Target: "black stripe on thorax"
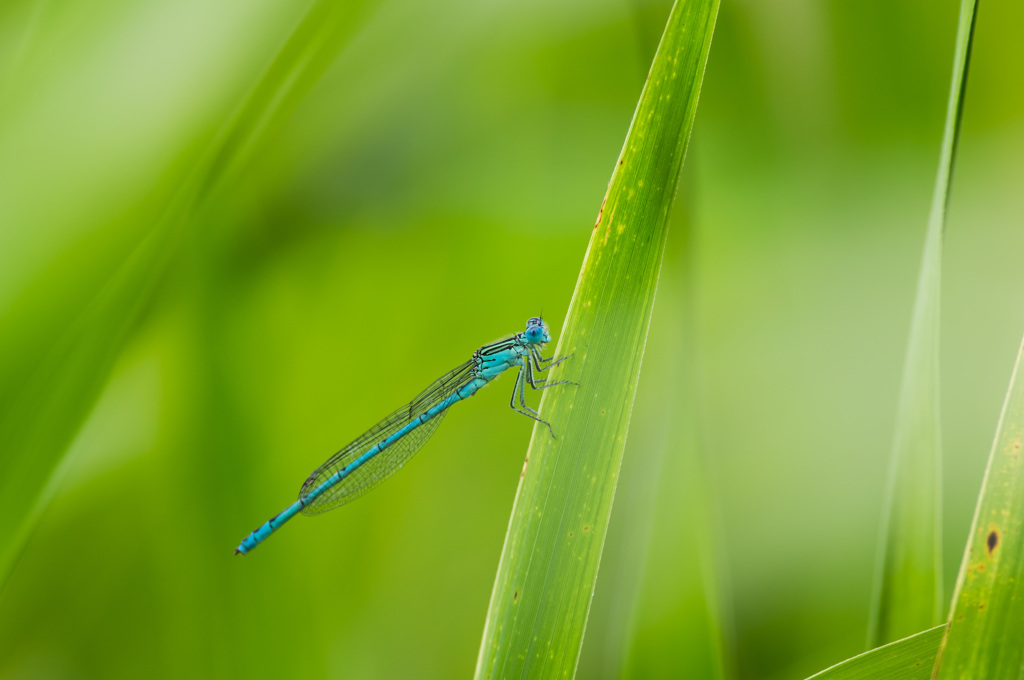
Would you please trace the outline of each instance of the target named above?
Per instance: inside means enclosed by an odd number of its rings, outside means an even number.
[[[476,352],[480,356],[489,356],[506,350],[517,344],[518,336],[514,336],[482,347]]]

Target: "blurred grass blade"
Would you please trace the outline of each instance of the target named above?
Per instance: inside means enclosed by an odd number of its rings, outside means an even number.
[[[705,470],[693,432],[682,432],[684,426],[695,426],[695,416],[677,413],[673,416],[672,433],[656,486],[657,496],[648,558],[642,581],[642,591],[633,616],[630,645],[621,678],[628,679],[682,677],[712,680],[729,676],[726,632],[723,628],[721,594],[715,561],[715,543],[710,530],[714,526]]]
[[[940,622],[943,613],[941,543],[941,460],[939,410],[939,369],[940,293],[942,242],[951,179],[959,131],[976,5],[974,0],[962,0],[952,77],[943,139],[920,272],[898,408],[889,483],[883,521],[868,637],[869,648],[899,639]]]
[[[701,455],[698,393],[696,389],[698,368],[694,331],[693,235],[688,214],[692,167],[684,170],[679,205],[673,217],[648,346],[649,356],[663,368],[658,374],[644,373],[637,407],[658,400],[663,405],[649,407],[667,430],[653,470],[641,493],[654,497],[647,525],[630,527],[634,533],[646,533],[644,563],[634,586],[639,592],[628,620],[625,663],[619,676],[624,679],[679,677],[710,679],[729,677],[722,618],[723,590],[719,587],[713,512],[707,470]],[[634,436],[630,439],[627,456],[646,453],[639,450]],[[653,386],[655,399],[646,396]],[[651,446],[650,439],[638,443]]]
[[[6,519],[0,526],[0,586],[4,581],[47,498],[44,490],[76,431],[99,393],[130,330],[154,287],[167,260],[168,241],[172,233],[165,223],[155,229],[124,265],[116,272],[45,357],[17,397],[0,415],[0,511]]]
[[[1024,601],[1019,590],[1024,576],[1024,461],[1020,460],[1024,437],[1024,383],[1020,371],[1024,349],[1021,344],[988,463],[966,548],[957,581],[948,630],[936,666],[936,678],[1019,678],[1024,667]]]
[[[941,625],[856,656],[811,676],[808,680],[926,680],[930,677],[931,671],[945,627]]]
[[[257,148],[298,105],[347,43],[346,40],[375,1],[369,0],[338,2],[334,0],[318,0],[309,9],[252,91],[237,111],[215,148],[201,188],[204,193],[234,169],[244,165],[256,152]]]
[[[543,426],[534,429],[495,582],[476,668],[476,678],[569,677],[575,673],[607,529],[664,249],[668,218],[693,121],[718,8],[718,0],[679,0],[674,6],[598,216],[564,326],[558,330],[557,355],[575,355],[556,375],[578,381],[579,387],[566,386],[543,393],[541,412],[559,434],[554,440]]]
[[[352,25],[352,19],[369,3],[336,3],[324,0],[314,5],[241,106],[215,137],[207,134],[206,149],[165,180],[160,192],[165,203],[150,207],[159,218],[140,210],[111,227],[119,232],[118,246],[137,238],[137,246],[124,248],[128,254],[110,274],[98,273],[94,290],[82,291],[67,285],[48,285],[14,292],[14,296],[23,298],[5,318],[5,347],[18,349],[1,353],[15,363],[0,367],[0,374],[8,376],[0,404],[0,526],[0,581],[2,585],[47,498],[46,487],[75,434],[97,398],[127,337],[150,299],[177,246],[214,186],[249,156],[270,125],[292,108],[335,57]],[[40,309],[66,307],[69,297],[88,300],[70,323],[62,323],[53,343],[39,342],[37,325],[16,323],[16,314],[38,314]],[[147,230],[139,227],[153,221],[156,225]]]
[[[718,584],[715,546],[708,476],[700,455],[693,298],[693,238],[689,220],[693,166],[683,168],[667,241],[644,357],[645,365],[659,367],[640,376],[607,539],[577,672],[580,677],[597,680],[679,677],[707,680],[726,677],[721,588]]]

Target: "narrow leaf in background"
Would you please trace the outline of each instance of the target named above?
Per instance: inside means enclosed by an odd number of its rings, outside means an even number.
[[[808,680],[925,680],[930,677],[932,665],[936,656],[941,639],[946,626],[941,625],[903,639],[880,647],[847,660],[811,676]]]
[[[184,153],[185,160],[174,165],[148,200],[97,232],[106,239],[99,244],[114,273],[97,269],[86,284],[57,286],[31,281],[0,290],[0,299],[14,300],[0,315],[9,331],[2,340],[0,356],[14,359],[0,368],[5,385],[0,404],[0,512],[6,519],[0,526],[0,583],[3,582],[47,500],[46,489],[71,440],[97,398],[127,338],[150,299],[184,235],[213,188],[252,153],[253,147],[274,123],[294,107],[336,55],[366,3],[336,3],[324,0],[313,5],[246,99],[224,123],[219,122],[220,111],[208,111],[209,120],[190,138],[179,140],[183,147],[198,147],[201,151]],[[35,223],[47,221],[47,200],[36,194],[38,204],[25,206],[12,220],[20,234],[36,233]],[[39,318],[57,320],[50,332],[57,331],[51,343],[32,343],[27,339],[40,336]],[[52,248],[53,235],[42,229],[35,245],[18,243],[25,250]],[[66,323],[55,310],[71,307],[68,300],[81,300],[82,309],[65,309],[74,316]],[[0,126],[0,149],[7,131]],[[116,252],[128,253],[118,262]]]
[[[869,648],[899,639],[938,623],[943,615],[941,541],[941,456],[939,410],[939,350],[942,241],[951,179],[959,131],[976,5],[975,0],[962,0],[951,84],[938,170],[930,212],[903,375],[897,415],[888,493],[886,499],[869,630]]]
[[[9,519],[0,526],[0,585],[4,580],[49,496],[44,491],[75,433],[100,391],[129,333],[167,264],[170,241],[174,235],[170,220],[164,220],[111,278],[50,351],[9,408],[0,413],[0,442],[4,455],[0,460],[0,512]]]
[[[694,302],[694,239],[691,227],[693,158],[681,175],[644,356],[645,365],[659,368],[641,373],[606,543],[577,673],[588,680],[618,680],[669,677],[700,678],[704,680],[731,676],[724,671],[726,657],[721,611],[727,610],[719,584],[716,546],[709,476],[701,456]]]
[[[680,197],[672,222],[648,348],[658,353],[651,355],[663,369],[656,375],[646,372],[640,387],[642,401],[650,383],[660,388],[656,393],[663,406],[655,411],[667,430],[653,475],[655,483],[641,492],[654,496],[648,526],[631,528],[635,532],[646,531],[644,562],[634,587],[640,591],[629,618],[623,678],[693,677],[710,680],[729,676],[721,612],[723,594],[718,585],[713,513],[706,464],[701,457],[697,349],[695,344],[694,237],[690,222],[691,193],[687,175],[692,178],[692,164],[684,173]],[[631,437],[629,453],[638,452]]]
[[[727,658],[721,612],[722,593],[718,585],[715,542],[711,529],[714,525],[705,462],[701,459],[692,367],[678,364],[692,362],[692,350],[688,341],[679,337],[678,329],[672,336],[680,341],[674,345],[676,352],[685,356],[669,363],[666,378],[675,385],[661,393],[672,398],[668,422],[670,428],[655,487],[645,491],[657,494],[651,525],[645,529],[651,533],[645,567],[641,573],[640,594],[630,620],[628,647],[622,678],[692,677],[708,679],[727,677]],[[679,319],[679,305],[670,312]],[[659,304],[663,298],[664,285],[659,291]]]
[[[1024,578],[1024,461],[1021,456],[1024,445],[1024,382],[1021,378],[1020,368],[1024,350],[1024,344],[1019,351],[998,427],[957,581],[948,629],[935,668],[935,678],[1019,678],[1024,664],[1024,594],[1020,591]]]
[[[559,438],[553,440],[544,427],[534,429],[497,574],[476,667],[476,678],[563,677],[575,673],[611,510],[663,254],[669,214],[692,125],[718,8],[718,0],[679,0],[673,9],[596,222],[564,327],[554,329],[559,336],[556,355],[574,355],[557,376],[579,381],[579,387],[566,386],[544,393],[540,411],[554,426]]]

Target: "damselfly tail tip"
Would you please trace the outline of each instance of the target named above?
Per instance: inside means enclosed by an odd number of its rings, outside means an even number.
[[[240,548],[236,548],[234,552],[235,555],[240,555],[238,554],[244,555],[247,553]]]

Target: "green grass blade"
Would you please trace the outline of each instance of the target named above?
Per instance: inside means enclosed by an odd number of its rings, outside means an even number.
[[[707,680],[729,677],[722,617],[723,595],[717,576],[714,506],[701,445],[698,385],[698,359],[695,341],[694,238],[687,209],[693,167],[684,170],[679,209],[675,211],[658,293],[648,352],[662,370],[655,375],[649,372],[642,377],[637,412],[648,403],[646,418],[656,415],[667,432],[657,443],[663,447],[640,493],[654,496],[647,525],[630,527],[632,533],[648,533],[643,568],[635,577],[638,593],[630,617],[622,680],[667,677],[689,677]],[[627,456],[644,456],[631,438]],[[653,398],[647,393],[654,386]],[[651,446],[650,438],[643,445]]]
[[[972,526],[957,581],[949,626],[936,667],[936,678],[1019,678],[1024,664],[1024,599],[1020,587],[1024,579],[1024,461],[1020,460],[1024,437],[1024,383],[1020,371],[1024,349],[1023,344],[1018,355],[988,463]]]
[[[856,656],[811,676],[808,680],[925,680],[930,677],[932,667],[946,626],[941,625]]]
[[[630,645],[621,677],[625,680],[668,677],[688,677],[712,680],[728,676],[726,637],[723,628],[721,594],[715,561],[715,544],[711,530],[714,525],[708,493],[707,476],[693,429],[684,433],[683,427],[696,428],[696,419],[692,413],[673,415],[672,431],[657,482],[648,491],[657,495],[649,545],[650,556],[643,570],[641,592],[633,612]]]
[[[941,458],[939,412],[939,368],[940,290],[942,241],[962,108],[975,11],[975,0],[962,0],[952,79],[938,171],[933,195],[898,406],[889,488],[886,500],[869,630],[869,648],[899,639],[940,622],[943,613],[941,543]]]
[[[559,336],[556,355],[575,355],[555,375],[581,383],[544,392],[540,412],[550,420],[559,438],[554,440],[542,426],[534,430],[495,582],[476,668],[476,678],[565,677],[575,673],[606,533],[642,359],[667,231],[667,221],[691,129],[718,8],[718,0],[679,0],[674,6],[598,216],[564,327],[554,329]]]
[[[0,511],[7,520],[0,524],[0,585],[4,581],[48,498],[47,486],[75,433],[101,389],[123,344],[166,264],[167,245],[171,232],[165,223],[150,235],[101,289],[88,306],[44,357],[16,399],[0,415],[0,446],[5,454],[0,459]]]
[[[159,198],[108,229],[119,234],[111,240],[129,254],[108,273],[99,271],[86,294],[72,286],[55,284],[39,286],[45,293],[16,291],[11,296],[22,299],[6,317],[0,375],[8,377],[0,404],[0,515],[6,519],[0,525],[0,585],[5,579],[47,500],[47,488],[74,435],[97,398],[127,338],[150,299],[179,242],[197,216],[213,188],[249,157],[266,132],[301,99],[337,54],[358,15],[370,3],[336,3],[325,0],[314,4],[233,116],[222,124],[213,121],[208,129],[221,129],[216,136],[205,131],[205,146],[164,179]],[[16,314],[32,315],[69,306],[68,299],[85,299],[86,305],[58,329],[62,332],[52,343],[38,342],[39,329],[31,323],[18,324]],[[137,238],[135,248],[121,244]],[[20,224],[27,234],[32,229]]]
[[[671,223],[644,357],[645,365],[659,367],[640,376],[610,526],[577,674],[590,680],[682,677],[706,680],[727,677],[722,619],[723,599],[717,576],[715,535],[709,479],[701,453],[694,333],[693,238],[689,217],[693,168],[684,166]]]

